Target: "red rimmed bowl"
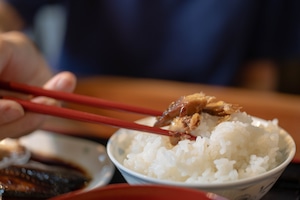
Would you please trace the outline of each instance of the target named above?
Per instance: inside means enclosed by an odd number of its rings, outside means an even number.
[[[140,185],[118,184],[112,184],[112,185],[85,192],[74,192],[52,198],[51,200],[99,200],[97,199],[106,200],[125,200],[123,199],[139,200],[141,199],[146,200],[175,199],[203,200],[224,200],[226,199],[215,194],[201,191],[187,188],[170,186],[156,185]]]

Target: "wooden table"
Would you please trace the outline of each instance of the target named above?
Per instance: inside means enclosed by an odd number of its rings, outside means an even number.
[[[193,93],[202,91],[208,95],[214,96],[229,103],[235,103],[241,105],[246,112],[252,115],[265,119],[272,119],[277,118],[279,121],[279,125],[289,132],[293,137],[297,145],[300,144],[300,96],[284,94],[273,92],[257,91],[242,89],[195,84],[169,81],[142,79],[125,78],[115,77],[95,77],[93,78],[78,80],[78,86],[75,92],[82,94],[134,105],[156,109],[162,111],[167,108],[170,103],[183,95],[188,95]],[[97,137],[108,138],[118,128],[109,127],[104,125],[79,122],[70,120],[51,117],[49,121],[45,124],[45,129],[47,129],[68,134],[78,134],[90,137]],[[71,104],[67,103],[65,106],[76,109],[104,115],[116,117],[128,120],[136,120],[146,116],[124,112],[120,112],[91,108],[86,106]],[[300,150],[297,150],[295,159],[300,161]]]

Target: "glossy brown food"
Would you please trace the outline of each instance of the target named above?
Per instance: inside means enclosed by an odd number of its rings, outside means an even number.
[[[226,103],[222,101],[217,100],[214,96],[208,96],[201,92],[185,96],[182,96],[177,100],[171,103],[167,109],[163,112],[162,116],[158,117],[156,122],[154,126],[159,127],[166,126],[170,124],[174,118],[178,117],[180,118],[184,118],[185,121],[189,121],[186,118],[190,118],[195,114],[201,114],[202,112],[221,117],[224,117],[238,111],[240,108],[240,106]]]
[[[220,122],[224,120],[231,114],[240,110],[240,106],[226,103],[222,101],[217,100],[214,96],[208,96],[201,92],[185,96],[182,96],[178,99],[170,104],[168,108],[163,112],[162,116],[157,117],[157,119],[154,125],[156,127],[161,127],[173,124],[170,128],[170,130],[176,133],[183,133],[190,134],[200,125],[201,121],[201,114],[204,113],[220,117]],[[175,145],[181,140],[187,139],[187,136],[182,137],[182,134],[175,134],[170,137],[170,144]]]
[[[79,189],[83,188],[89,182],[90,178],[83,172],[72,167],[67,167],[67,164],[59,165],[47,164],[31,160],[29,162],[23,165],[14,165],[0,170],[0,184],[4,189],[3,198],[4,200],[27,199],[46,199],[65,193]]]

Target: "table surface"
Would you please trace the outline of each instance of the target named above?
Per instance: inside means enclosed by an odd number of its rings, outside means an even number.
[[[230,103],[238,104],[243,107],[243,110],[254,116],[265,119],[272,119],[277,118],[279,121],[279,125],[291,134],[298,146],[300,143],[299,125],[300,115],[300,96],[296,95],[283,94],[275,92],[256,91],[244,89],[214,86],[158,80],[125,78],[117,77],[94,77],[92,78],[79,80],[75,93],[106,99],[127,104],[150,108],[162,111],[166,109],[171,102],[182,96],[202,91],[208,95],[215,96],[220,100]],[[53,117],[50,117],[49,121],[45,124],[44,128],[49,130],[68,134],[81,136],[95,140],[105,144],[110,136],[117,129],[104,125],[87,123]],[[294,161],[288,167],[272,189],[262,200],[277,199],[300,199],[300,151],[297,149]],[[124,112],[118,112],[109,110],[97,109],[90,107],[68,103],[64,103],[66,107],[98,114],[125,119],[131,121],[145,117],[146,116]],[[126,182],[117,170],[109,184],[122,183]]]

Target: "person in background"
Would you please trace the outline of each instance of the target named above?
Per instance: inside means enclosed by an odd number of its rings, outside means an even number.
[[[0,49],[8,52],[9,57],[0,58],[10,62],[0,62],[1,66],[0,76],[4,79],[19,80],[23,82],[32,82],[50,89],[72,91],[75,83],[75,78],[72,73],[79,78],[92,76],[111,75],[162,79],[218,85],[235,86],[267,90],[272,90],[276,89],[278,73],[277,61],[289,57],[299,56],[299,23],[298,1],[270,0],[257,1],[247,0],[243,1],[235,0],[227,1],[201,0],[147,0],[143,1],[133,0],[128,1],[116,0],[89,1],[77,0],[27,0],[0,0],[0,30],[7,33],[0,35]],[[65,8],[67,17],[65,39],[63,43],[59,64],[51,67],[52,73],[58,75],[51,79],[51,73],[47,70],[46,62],[33,66],[31,62],[38,62],[42,60],[36,49],[28,52],[19,42],[25,42],[29,49],[34,49],[25,36],[11,31],[16,30],[21,31],[33,24],[34,18],[39,9],[49,3],[61,3]],[[1,131],[25,132],[20,130],[13,130],[18,126],[11,126],[21,120],[26,121],[22,109],[14,110],[18,105],[9,102],[9,109],[4,109],[7,102],[0,100],[0,112],[10,112],[11,118],[2,119]],[[23,56],[22,62],[11,64],[19,56]],[[29,130],[37,126],[39,122],[34,124],[27,124]],[[13,51],[9,51],[9,45],[14,45]],[[14,35],[10,41],[4,38]],[[23,74],[25,70],[32,72]],[[20,77],[14,77],[18,73]]]
[[[58,65],[51,68],[56,72],[61,71],[72,71],[77,77],[87,77],[93,75],[115,75],[135,77],[156,78],[218,85],[235,86],[240,86],[258,89],[276,89],[278,71],[277,60],[299,55],[299,22],[298,1],[270,0],[255,1],[249,0],[244,1],[234,0],[224,2],[207,0],[147,0],[143,1],[133,0],[128,1],[116,0],[92,0],[88,1],[78,0],[32,0],[28,1],[16,0],[1,0],[5,7],[2,11],[3,31],[16,30],[22,30],[33,25],[36,14],[42,7],[51,3],[58,3],[64,6],[66,13],[66,30],[60,58]]]

